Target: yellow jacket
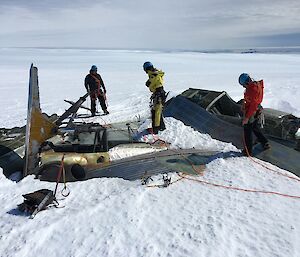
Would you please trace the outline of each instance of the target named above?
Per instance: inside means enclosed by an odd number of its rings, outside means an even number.
[[[164,78],[163,80],[164,73],[163,71],[155,69],[156,70],[148,70],[147,73],[149,77],[149,78],[146,83],[146,86],[150,88],[148,89],[152,92],[155,92],[157,88],[163,87]]]

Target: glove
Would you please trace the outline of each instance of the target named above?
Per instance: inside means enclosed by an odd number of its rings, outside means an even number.
[[[148,88],[149,87],[151,83],[148,79],[145,84]]]
[[[249,122],[249,118],[244,118],[242,122],[242,124],[243,126],[247,124]]]

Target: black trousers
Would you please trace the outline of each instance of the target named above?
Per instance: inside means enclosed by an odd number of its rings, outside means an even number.
[[[92,95],[91,100],[91,113],[94,114],[96,113],[96,101],[97,99],[98,97],[98,99],[100,103],[101,107],[104,113],[107,109],[107,105],[106,107],[105,99],[104,95],[97,95],[97,97],[97,98],[94,95],[93,97]]]
[[[267,143],[268,141],[266,137],[263,134],[261,130],[260,125],[258,122],[258,119],[255,119],[254,122],[250,123],[244,125],[244,137],[246,146],[248,151],[250,155],[252,154],[253,142],[253,138],[252,134],[254,133],[254,134],[257,138],[258,142],[259,142],[263,145]]]

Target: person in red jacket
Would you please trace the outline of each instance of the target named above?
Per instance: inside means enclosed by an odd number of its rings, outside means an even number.
[[[263,134],[261,130],[261,125],[258,118],[262,115],[262,108],[261,103],[263,99],[264,84],[263,80],[257,81],[253,81],[248,74],[244,73],[239,76],[239,83],[245,88],[243,106],[242,104],[242,109],[244,113],[242,124],[244,128],[245,149],[243,151],[243,155],[252,155],[253,142],[252,133],[254,133],[257,138],[257,141],[262,145],[265,150],[270,148],[267,138]]]
[[[105,115],[109,114],[106,103],[106,89],[103,81],[101,77],[97,72],[97,68],[94,64],[92,66],[89,73],[85,78],[85,82],[84,83],[86,90],[90,93],[91,103],[91,112],[92,116],[95,116],[96,110],[96,103],[97,97],[99,101],[102,109]]]

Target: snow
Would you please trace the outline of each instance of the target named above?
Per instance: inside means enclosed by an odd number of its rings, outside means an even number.
[[[165,121],[167,129],[163,131],[159,134],[159,138],[167,142],[171,142],[170,148],[179,149],[177,148],[186,149],[193,148],[198,149],[202,149],[206,151],[220,151],[224,152],[231,151],[237,151],[237,148],[231,144],[222,142],[214,139],[209,135],[200,133],[192,128],[184,125],[184,123],[171,117],[166,117]]]
[[[141,148],[137,146],[136,148],[133,148],[129,146],[116,146],[109,150],[110,161],[114,161],[126,158],[143,154],[151,153],[163,150],[166,150],[166,148],[159,149],[157,148],[151,147],[145,148]]]
[[[298,139],[300,139],[300,127],[295,134],[295,137]]]
[[[43,182],[28,176],[18,183],[5,178],[0,167],[0,243],[0,256],[130,256],[229,256],[298,257],[300,250],[300,199],[271,194],[256,193],[230,189],[202,183],[198,180],[225,186],[276,192],[289,195],[300,196],[299,181],[279,174],[293,175],[270,164],[243,157],[217,158],[206,165],[203,176],[193,177],[199,182],[186,179],[179,180],[178,174],[169,174],[175,183],[165,188],[144,186],[140,181],[127,181],[116,178],[101,178],[67,184],[71,194],[65,199],[60,194],[63,185],[60,185],[58,198],[62,208],[53,208],[40,212],[32,221],[15,209],[23,200],[22,194],[43,188],[54,190],[55,183]],[[273,107],[300,115],[299,91],[300,77],[299,71],[300,55],[286,54],[231,54],[165,53],[159,52],[39,49],[0,49],[1,102],[0,127],[24,126],[27,105],[28,69],[31,62],[38,66],[42,109],[49,114],[56,112],[61,114],[68,106],[62,99],[77,100],[84,92],[83,79],[92,63],[98,65],[108,89],[109,115],[90,119],[102,124],[137,119],[145,120],[149,117],[148,102],[149,94],[144,84],[146,77],[141,67],[144,61],[150,60],[166,72],[166,90],[171,90],[171,95],[175,95],[190,87],[197,87],[218,90],[226,90],[236,101],[242,97],[243,89],[236,84],[237,77],[242,72],[249,72],[253,77],[265,79],[265,92],[264,107]],[[202,134],[172,118],[166,118],[166,130],[158,134],[159,138],[169,142],[172,149],[185,148],[225,151],[237,150],[233,145],[215,140],[208,135]],[[153,178],[149,185],[162,185],[162,174]],[[126,157],[132,154],[123,149],[114,158]]]
[[[226,90],[233,99],[240,100],[243,95],[243,88],[237,84],[238,77],[241,73],[246,72],[256,79],[264,79],[265,85],[265,97],[263,103],[264,107],[276,108],[300,116],[299,87],[300,75],[299,71],[300,63],[300,54],[224,54],[220,53],[212,54],[185,52],[166,53],[162,52],[120,51],[72,49],[15,49],[1,48],[0,72],[1,104],[5,110],[0,113],[0,127],[24,126],[25,122],[27,105],[28,83],[29,68],[32,62],[39,68],[39,76],[41,107],[48,114],[57,113],[61,114],[70,106],[62,100],[76,100],[85,93],[83,82],[92,64],[97,65],[107,87],[107,94],[110,114],[105,120],[106,122],[130,120],[139,115],[143,118],[148,115],[149,93],[145,85],[146,75],[142,69],[143,63],[148,60],[152,61],[156,66],[165,72],[165,90],[171,91],[170,96],[178,94],[190,87],[208,89],[220,91]],[[84,105],[90,106],[89,99]]]

